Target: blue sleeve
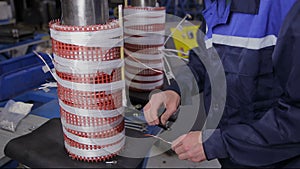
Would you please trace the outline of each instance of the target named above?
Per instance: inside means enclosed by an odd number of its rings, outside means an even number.
[[[297,2],[289,13],[281,29],[273,57],[276,75],[284,92],[282,96],[278,100],[277,104],[271,109],[259,120],[250,124],[233,125],[223,129],[213,131],[203,131],[203,139],[209,139],[204,144],[204,149],[208,159],[221,158],[229,157],[234,161],[242,165],[251,166],[265,166],[277,163],[300,155],[300,97],[300,43],[300,1],[298,0]],[[205,135],[212,134],[211,138]]]

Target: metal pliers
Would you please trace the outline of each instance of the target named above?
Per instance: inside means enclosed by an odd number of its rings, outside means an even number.
[[[170,123],[174,123],[177,120],[180,109],[179,107],[174,114],[168,119],[165,125],[162,124],[161,118],[163,114],[164,114],[166,110],[165,108],[160,108],[162,109],[158,109],[160,110],[158,111],[160,115],[159,116],[159,124],[157,126],[165,130],[169,131],[171,130]]]

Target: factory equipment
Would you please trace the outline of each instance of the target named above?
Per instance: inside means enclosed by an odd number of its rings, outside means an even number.
[[[162,87],[164,81],[163,68],[163,55],[160,50],[164,48],[165,36],[165,28],[166,12],[164,7],[154,7],[157,1],[143,0],[139,1],[135,0],[131,2],[133,6],[125,7],[124,12],[124,30],[125,36],[124,40],[126,61],[125,59],[125,68],[126,82],[130,89],[134,91],[145,92],[151,91]]]
[[[121,68],[123,64],[121,57],[120,49],[123,44],[121,38],[123,34],[123,29],[117,20],[108,21],[108,4],[107,0],[61,0],[62,8],[62,21],[52,21],[50,25],[56,73],[56,77],[58,84],[58,94],[61,111],[61,119],[64,135],[65,147],[72,158],[84,161],[93,162],[104,161],[115,156],[121,151],[125,144],[125,133],[123,113],[124,113],[122,92],[125,87],[125,83],[122,79],[121,74]]]

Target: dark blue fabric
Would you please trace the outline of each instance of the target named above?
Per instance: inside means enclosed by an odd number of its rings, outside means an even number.
[[[209,28],[207,33],[207,37],[211,38],[212,34],[218,34],[234,36],[245,37],[259,38],[263,37],[267,35],[278,35],[279,30],[282,23],[287,13],[295,1],[296,0],[263,0],[260,2],[258,14],[249,14],[237,12],[232,12],[230,9],[230,4],[226,4],[226,0],[217,0],[211,3],[210,0],[205,0],[209,2],[206,6],[206,8],[203,12],[203,15]],[[252,0],[247,3],[239,3],[239,5],[248,5],[250,2],[255,3],[253,7],[258,4]],[[239,7],[242,8],[246,8],[243,6]],[[238,6],[235,7],[238,9]]]
[[[251,14],[258,14],[259,10],[260,0],[249,0],[245,1],[237,0],[232,0],[231,11],[236,12]]]
[[[228,4],[227,5],[226,0],[218,0],[211,2],[210,0],[206,0],[205,3],[206,7],[203,12],[203,15],[207,25],[208,31],[207,29],[206,35],[207,33],[206,39],[208,39],[212,37],[213,31],[213,27],[214,29],[217,25],[226,24],[230,13],[230,4]]]
[[[299,0],[289,15],[282,29],[279,37],[277,46],[274,53],[274,45],[256,50],[238,47],[228,46],[220,44],[214,44],[214,47],[218,52],[223,64],[225,70],[228,89],[226,105],[222,119],[217,130],[213,131],[211,130],[203,131],[204,140],[208,139],[203,145],[208,159],[221,158],[220,161],[224,168],[259,167],[289,167],[294,166],[299,167],[297,160],[300,155],[300,90],[298,86],[300,86],[300,56],[298,56],[300,52],[299,35],[300,27]],[[226,4],[226,0],[219,0],[213,1],[207,0],[204,15],[208,26],[208,30],[206,39],[212,38],[213,34],[218,34],[243,37],[256,38],[260,38],[269,35],[279,36],[278,35],[284,19],[296,0],[261,0],[259,14],[254,14],[236,13],[229,10],[231,7]],[[210,106],[210,100],[211,92],[209,78],[202,63],[196,53],[191,50],[189,66],[197,80],[199,89],[204,92],[206,111]],[[276,74],[275,75],[272,59],[272,54],[274,58]],[[177,88],[173,85],[170,89],[180,92]],[[192,89],[198,86],[187,85]],[[180,76],[176,80],[181,81]],[[243,24],[245,27],[238,27]],[[186,76],[184,81],[187,82]],[[211,137],[207,136],[212,133]]]

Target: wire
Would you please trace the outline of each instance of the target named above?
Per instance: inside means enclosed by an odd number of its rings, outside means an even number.
[[[163,73],[163,71],[161,71],[154,69],[143,63],[139,60],[130,54],[130,51],[125,48],[124,49],[126,54],[131,58],[140,64],[149,69],[155,72],[159,73]]]
[[[33,52],[34,54],[39,57],[40,60],[44,63],[48,70],[56,81],[57,81],[57,79],[55,75],[51,70],[51,69],[47,63],[44,59],[38,52],[34,51]]]
[[[186,53],[182,51],[173,49],[158,49],[161,51],[172,52],[176,53],[180,53],[184,55],[189,55],[189,53]]]
[[[193,17],[189,14],[186,14],[186,15],[179,23],[176,27],[174,31],[172,32],[171,33],[166,40],[164,44],[165,47],[166,44],[169,40],[174,34],[183,23],[185,21],[186,21],[187,18],[191,18]]]
[[[172,145],[172,142],[167,141],[162,138],[161,137],[149,134],[144,134],[144,136],[152,137],[160,140],[168,144]]]

